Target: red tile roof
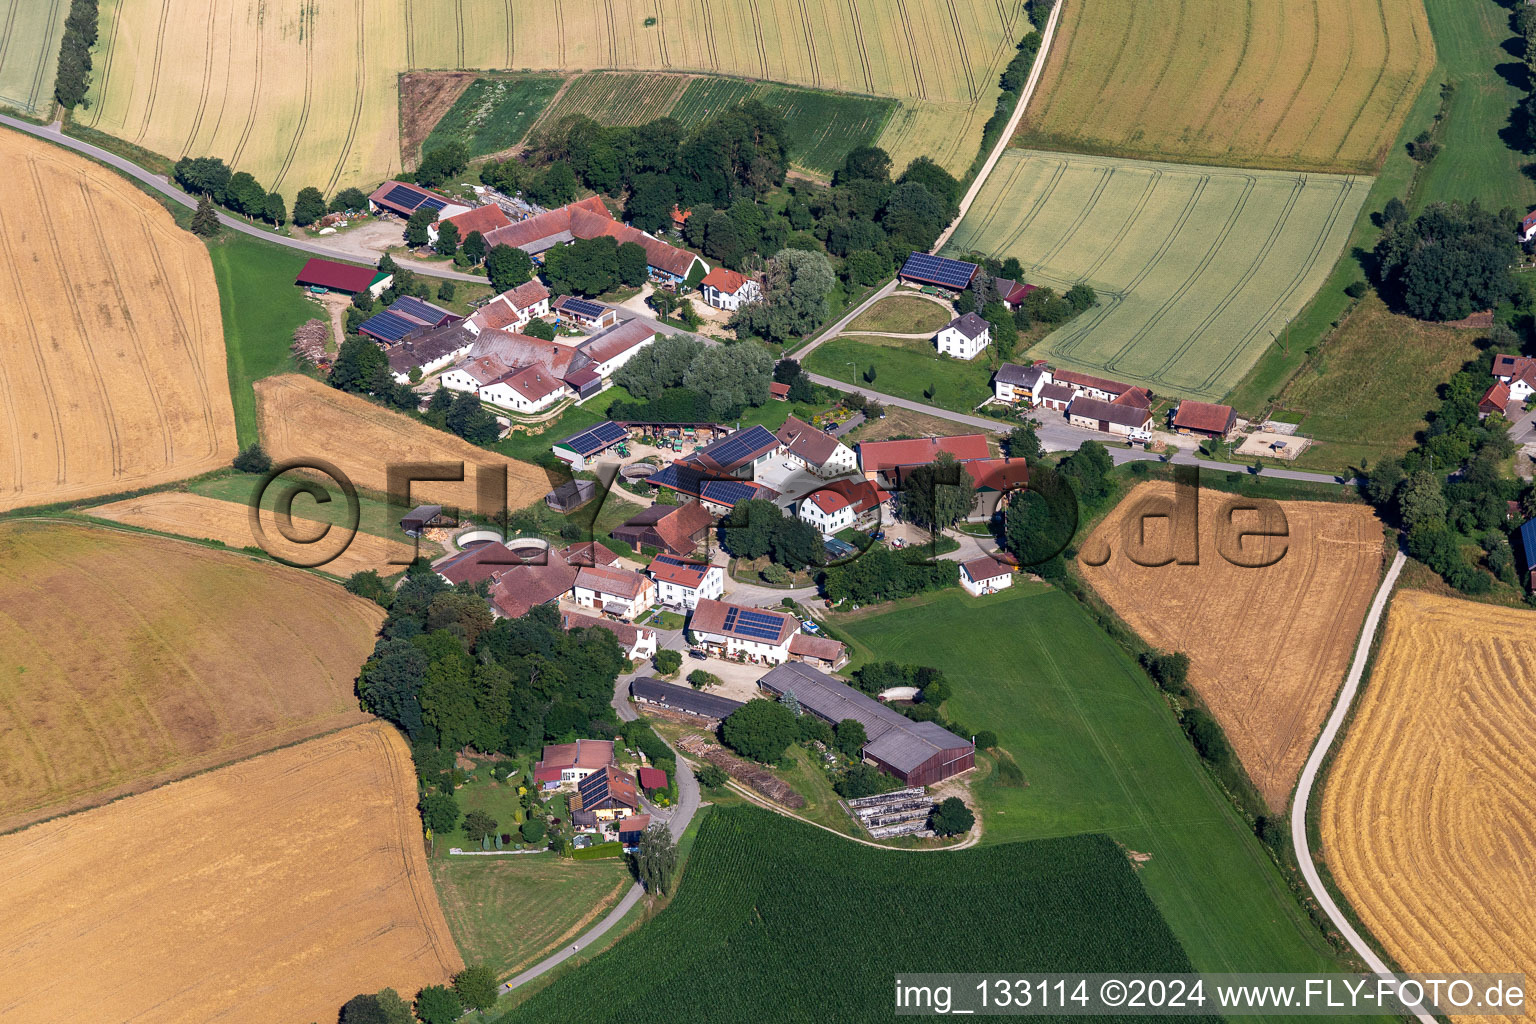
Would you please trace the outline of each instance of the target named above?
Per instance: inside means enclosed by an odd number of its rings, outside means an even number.
[[[574,543],[561,550],[560,555],[569,564],[579,566],[610,565],[617,561],[618,556],[608,548],[594,541],[587,541]]]
[[[1479,401],[1478,407],[1480,412],[1489,412],[1496,411],[1502,414],[1506,409],[1511,397],[1508,385],[1501,381],[1496,381],[1485,392]]]
[[[603,629],[613,634],[623,648],[627,650],[634,648],[642,636],[652,636],[654,631],[635,626],[629,622],[616,621],[574,612],[563,612],[562,617],[562,628],[567,631],[578,628],[594,628]]]
[[[701,599],[693,613],[688,625],[691,631],[733,636],[737,638],[777,646],[781,644],[799,628],[799,621],[791,615],[764,609],[749,608],[715,600]],[[763,637],[725,629],[725,622],[731,608],[754,613],[772,617],[778,620],[779,630],[776,637]]]
[[[453,223],[459,228],[461,241],[471,233],[477,231],[481,232],[482,236],[495,229],[509,225],[511,221],[500,207],[493,204],[475,208],[463,213],[443,219],[442,223]]]
[[[596,770],[615,763],[614,741],[598,739],[579,739],[572,743],[544,745],[542,758],[536,767],[557,769],[576,768]]]
[[[552,374],[542,366],[535,365],[505,375],[496,382],[504,383],[527,400],[531,402],[537,402],[564,388],[564,382]]]
[[[641,787],[646,790],[659,789],[665,789],[668,783],[665,771],[652,767],[640,767],[637,772]]]
[[[605,363],[634,348],[650,343],[655,337],[655,331],[641,320],[633,319],[624,322],[582,344],[580,348],[581,352],[597,364]]]
[[[647,570],[654,579],[696,590],[703,582],[712,567],[708,563],[678,560],[681,564],[664,561],[658,558],[649,565]]]
[[[618,821],[617,830],[621,836],[643,833],[650,823],[650,815],[646,814],[627,815]],[[655,769],[641,768],[640,772],[655,771],[665,777],[665,773]],[[663,788],[646,786],[642,781],[642,788]]]
[[[647,527],[657,535],[669,552],[681,556],[692,552],[703,534],[716,520],[700,502],[690,501],[675,507],[655,505],[636,514],[614,531],[616,538],[621,531],[630,536],[639,533]]]
[[[1129,389],[1114,399],[1115,404],[1132,406],[1150,409],[1153,401],[1153,395],[1147,388],[1138,386]]]
[[[852,505],[856,514],[862,514],[887,499],[890,494],[867,480],[842,479],[824,485],[808,497],[824,512],[829,514],[848,505]]]
[[[795,455],[816,466],[823,465],[834,453],[841,442],[835,437],[794,416],[790,416],[775,434],[781,444]]]
[[[539,279],[535,278],[504,292],[497,298],[502,300],[519,310],[527,310],[541,301],[549,298],[551,293]]]
[[[451,583],[475,582],[495,578],[514,567],[521,566],[524,561],[502,542],[491,541],[467,549],[435,565],[436,571]]]
[[[1114,395],[1120,394],[1130,390],[1132,386],[1126,383],[1068,370],[1056,370],[1053,375],[1055,380],[1079,388],[1090,388]]]
[[[578,209],[588,214],[611,218],[600,197],[594,196],[485,233],[487,248],[502,244],[520,248],[563,233],[572,233],[572,215]]]
[[[991,457],[985,434],[971,434],[919,439],[864,442],[857,445],[861,468],[867,473],[879,472],[891,468],[931,463],[940,452],[947,452],[960,462]]]
[[[1009,574],[1010,569],[990,556],[982,556],[962,563],[961,570],[974,582],[980,582]]]
[[[1186,399],[1181,401],[1172,422],[1174,427],[1216,434],[1225,434],[1233,425],[1235,418],[1234,410],[1230,406],[1206,403]]]
[[[373,268],[356,266],[319,258],[309,258],[294,281],[298,285],[312,285],[342,291],[357,293],[367,290],[380,273]]]
[[[1029,478],[1028,464],[1021,458],[996,458],[962,463],[963,468],[972,478],[977,488],[998,491],[1005,491],[1026,485]]]
[[[723,267],[716,267],[708,272],[702,280],[700,285],[712,287],[725,294],[735,294],[749,279],[746,275]]]
[[[770,395],[775,398],[787,398],[790,390],[790,384],[779,382],[770,382],[769,387]]]
[[[580,568],[574,585],[598,593],[619,596],[631,601],[648,587],[650,580],[631,570],[605,566],[590,566]]]
[[[1492,375],[1496,377],[1508,377],[1510,381],[1521,380],[1536,387],[1536,358],[1504,354],[1497,354],[1493,364]]]
[[[639,806],[633,777],[611,765],[589,775],[578,784],[583,810],[600,810],[599,804],[632,808]]]
[[[833,664],[842,658],[845,649],[842,643],[831,638],[814,636],[802,633],[792,636],[788,649],[789,653],[796,656],[813,658]]]
[[[507,617],[515,618],[524,615],[533,607],[553,600],[572,589],[578,570],[557,559],[550,559],[546,565],[531,564],[516,566],[500,574],[491,586],[490,597],[495,608]]]

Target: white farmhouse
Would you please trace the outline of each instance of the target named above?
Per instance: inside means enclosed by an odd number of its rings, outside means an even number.
[[[856,472],[857,460],[854,451],[830,433],[819,429],[794,416],[790,416],[776,434],[786,456],[816,475],[830,479]]]
[[[987,321],[972,311],[956,318],[938,332],[935,341],[939,353],[966,360],[975,358],[990,342],[990,326]]]
[[[665,607],[695,609],[700,601],[718,599],[723,595],[723,569],[718,566],[659,553],[646,569],[656,584],[659,602]]]
[[[1037,406],[1041,400],[1041,389],[1054,381],[1052,370],[1043,362],[1038,362],[1029,366],[1007,363],[1002,364],[995,373],[993,380],[994,397],[997,401],[1011,403],[1022,402]]]
[[[709,271],[700,282],[701,295],[708,305],[723,310],[734,311],[745,305],[763,300],[762,287],[757,280],[723,267],[717,267]]]
[[[974,596],[980,596],[996,592],[1011,586],[1013,581],[1013,574],[1009,567],[987,555],[961,563],[960,569],[960,583],[965,590]]]
[[[690,617],[689,630],[699,644],[719,655],[733,659],[741,657],[754,663],[779,664],[790,659],[790,640],[799,633],[800,623],[794,616],[764,609],[746,607],[714,600],[700,600]]]
[[[1492,375],[1499,382],[1506,384],[1509,390],[1509,399],[1517,403],[1524,403],[1536,390],[1536,358],[1503,354],[1497,354],[1492,369]]]
[[[830,537],[845,529],[858,525],[865,525],[874,519],[880,504],[889,496],[871,481],[860,479],[846,479],[833,482],[801,499],[798,505],[797,515],[820,531],[824,537]]]
[[[602,566],[590,566],[579,569],[571,594],[579,607],[599,610],[627,621],[636,617],[654,604],[655,587],[651,579],[631,570]]]

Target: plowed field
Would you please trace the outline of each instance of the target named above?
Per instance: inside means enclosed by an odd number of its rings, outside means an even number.
[[[391,986],[408,996],[424,985],[442,983],[462,965],[433,893],[422,845],[414,772],[406,743],[392,727],[372,722],[0,839],[0,920],[0,1017],[22,1021],[142,1021],[157,1024],[205,1024],[210,1021],[334,1021],[340,1005],[357,993]]]
[[[383,610],[311,574],[165,538],[72,524],[19,521],[0,525],[0,829],[13,828],[364,720],[354,695],[354,679],[373,642]]]
[[[1406,971],[1536,971],[1536,890],[1532,883],[1536,854],[1536,776],[1531,757],[1536,712],[1536,614],[1407,590],[1395,594],[1373,670],[1328,779],[1319,815],[1323,848],[1336,882],[1373,935]]]
[[[412,486],[411,499],[465,509],[476,509],[476,467],[507,467],[507,508],[519,509],[539,499],[556,484],[535,466],[507,458],[400,414],[300,375],[278,375],[255,383],[261,436],[274,461],[319,458],[335,465],[359,488],[386,493],[388,466],[412,463],[464,463],[464,482],[419,482]]]
[[[226,463],[237,450],[217,293],[208,252],[194,236],[178,228],[165,209],[112,172],[45,143],[8,130],[0,131],[0,180],[5,181],[7,215],[0,222],[0,337],[6,341],[0,363],[0,511],[152,486],[205,472]]]
[[[1220,554],[1218,541],[1231,495],[1204,488],[1199,497],[1199,564],[1139,565],[1127,555],[1124,527],[1151,498],[1173,495],[1172,484],[1151,481],[1134,489],[1093,532],[1079,559],[1083,575],[1137,633],[1156,648],[1187,653],[1191,661],[1189,681],[1217,717],[1251,778],[1273,809],[1284,808],[1307,754],[1340,686],[1379,576],[1383,545],[1380,523],[1367,507],[1315,502],[1282,502],[1289,533],[1288,540],[1249,538],[1243,550],[1272,557],[1284,547],[1285,554],[1273,565],[1259,569],[1234,565]],[[1146,519],[1149,562],[1167,552],[1168,519]],[[1238,513],[1233,522],[1240,528],[1259,522],[1255,513]],[[1106,544],[1111,551],[1108,562],[1096,567],[1085,563],[1103,558]]]

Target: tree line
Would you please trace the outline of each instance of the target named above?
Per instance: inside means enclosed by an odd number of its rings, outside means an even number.
[[[610,418],[624,420],[687,422],[724,421],[739,417],[745,409],[759,407],[769,401],[769,385],[774,377],[774,359],[763,346],[749,342],[727,345],[708,345],[690,335],[659,336],[616,371],[613,380],[638,401],[632,402],[615,401],[609,410]]]
[[[71,0],[59,49],[55,85],[55,98],[60,105],[70,110],[83,103],[88,89],[92,67],[91,48],[96,44],[98,35],[98,0]]]

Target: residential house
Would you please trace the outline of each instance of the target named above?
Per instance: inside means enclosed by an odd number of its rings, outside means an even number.
[[[668,683],[652,677],[641,677],[630,681],[630,697],[637,702],[680,712],[707,720],[722,720],[743,706],[742,702],[677,684]]]
[[[641,320],[633,319],[621,323],[584,341],[580,347],[582,355],[590,362],[584,368],[603,379],[608,379],[640,351],[654,342],[656,334],[654,330]]]
[[[632,851],[637,850],[644,833],[650,824],[650,814],[632,814],[620,820],[617,825],[617,832],[618,840],[625,851]],[[641,768],[642,773],[656,770]]]
[[[947,453],[959,462],[991,458],[991,454],[986,434],[976,433],[915,439],[862,442],[856,446],[860,469],[868,480],[879,480],[886,489],[895,488],[902,468],[931,464],[942,453]]]
[[[996,592],[1011,586],[1013,582],[1013,573],[1010,568],[990,556],[983,556],[960,563],[960,581],[962,588],[975,597]]]
[[[1180,401],[1171,421],[1174,430],[1180,434],[1193,435],[1209,439],[1226,440],[1236,425],[1236,412],[1229,406],[1184,399]]]
[[[762,287],[756,279],[723,267],[716,267],[707,273],[700,283],[701,296],[708,305],[722,310],[735,311],[743,305],[763,301]]]
[[[969,461],[961,464],[961,468],[972,478],[975,496],[970,521],[986,522],[990,520],[1001,508],[1008,495],[1027,486],[1029,478],[1029,467],[1023,458],[995,458],[991,459]]]
[[[665,554],[658,554],[646,569],[657,586],[657,599],[663,606],[674,609],[695,609],[700,600],[717,599],[723,596],[723,583],[724,575],[722,567]]]
[[[1068,408],[1068,418],[1072,425],[1100,431],[1134,441],[1143,441],[1151,438],[1152,416],[1149,408],[1138,404],[1111,402],[1085,396],[1080,394],[1072,400]]]
[[[580,607],[596,609],[627,621],[636,617],[654,604],[655,586],[651,579],[634,571],[610,566],[591,566],[580,568],[572,589],[573,598]]]
[[[568,782],[579,782],[595,772],[616,764],[613,740],[600,739],[579,739],[571,743],[544,745],[541,759],[534,767],[534,781],[546,788]]]
[[[956,318],[938,332],[935,341],[939,353],[966,360],[973,359],[983,351],[990,342],[990,324],[976,313],[970,312]]]
[[[1478,404],[1478,415],[1480,420],[1494,413],[1504,415],[1511,400],[1510,388],[1508,384],[1496,380],[1484,393],[1481,397]]]
[[[998,297],[1010,311],[1017,309],[1029,294],[1037,289],[1037,286],[1003,278],[993,278],[994,290]]]
[[[562,322],[569,321],[583,330],[599,330],[613,327],[618,323],[617,310],[611,307],[595,301],[570,295],[562,296],[554,301],[552,308]]]
[[[716,519],[702,503],[690,501],[679,505],[655,504],[636,514],[610,533],[613,538],[638,550],[649,547],[679,558],[687,558],[702,545]]]
[[[789,614],[705,599],[699,601],[690,618],[688,627],[698,644],[722,657],[733,659],[741,658],[754,663],[778,664],[790,659],[789,642],[800,629],[799,620]]]
[[[1522,242],[1529,242],[1536,237],[1536,210],[1522,217],[1520,232],[1520,238]],[[1526,1],[1530,4],[1530,0]]]
[[[1052,371],[1042,360],[1027,366],[1009,363],[1002,364],[995,373],[993,379],[994,398],[998,401],[1010,403],[1025,402],[1032,405],[1039,404],[1039,389],[1053,381]]]
[[[820,477],[832,478],[857,472],[857,459],[853,451],[830,432],[819,429],[795,416],[790,416],[775,433],[785,456]]]
[[[615,621],[610,619],[565,611],[562,615],[562,628],[567,631],[579,628],[591,628],[602,629],[614,635],[629,660],[637,662],[654,656],[658,648],[658,634],[654,629],[638,626],[628,622]]]
[[[453,223],[458,230],[460,243],[474,232],[478,232],[483,236],[496,229],[508,226],[511,222],[504,211],[498,206],[489,204],[448,216],[441,216],[439,220],[428,226],[428,237],[431,244],[436,245],[442,223]]]
[[[406,219],[419,208],[426,207],[434,210],[438,218],[451,217],[470,211],[471,207],[463,203],[413,184],[388,179],[368,197],[370,213],[390,212]]]
[[[844,479],[832,482],[802,498],[798,503],[797,515],[828,537],[855,526],[868,526],[878,520],[880,507],[890,495],[868,479]]]
[[[587,775],[578,782],[578,793],[582,810],[593,813],[599,821],[609,821],[628,816],[637,810],[639,803],[634,777],[611,764]]]
[[[495,380],[481,387],[478,393],[482,401],[525,414],[536,413],[549,407],[568,394],[569,390],[563,381],[555,377],[542,366],[535,365],[522,368],[512,368]]]
[[[355,295],[365,291],[377,298],[393,283],[393,274],[379,271],[371,267],[362,267],[319,258],[309,258],[301,269],[295,280],[295,285],[315,291]]]
[[[1492,369],[1492,374],[1495,380],[1508,386],[1510,400],[1519,405],[1523,405],[1536,390],[1536,358],[1515,355],[1497,354]]]
[[[477,335],[482,330],[502,330],[520,334],[534,320],[550,314],[550,292],[541,281],[535,278],[523,284],[503,292],[484,304],[468,318],[468,323]]]
[[[493,613],[501,617],[519,618],[536,606],[552,602],[571,591],[579,569],[556,558],[547,558],[544,564],[532,563],[512,566],[496,573],[490,587],[490,596]]]

